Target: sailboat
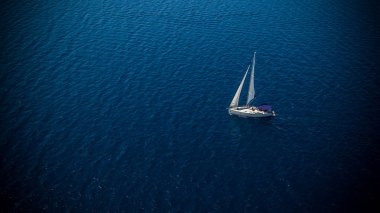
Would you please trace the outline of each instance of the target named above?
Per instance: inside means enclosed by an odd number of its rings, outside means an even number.
[[[250,69],[251,65],[249,65],[239,86],[232,100],[228,109],[230,115],[236,115],[240,117],[264,117],[275,116],[275,112],[273,111],[271,106],[266,104],[263,104],[257,107],[252,105],[251,104],[255,97],[254,78],[255,56],[256,52],[255,51],[252,61],[252,65],[250,79],[249,84],[248,95],[246,105],[242,106],[238,106],[239,104],[239,100],[240,96],[245,80]]]

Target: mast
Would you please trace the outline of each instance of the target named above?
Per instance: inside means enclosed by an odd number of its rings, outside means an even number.
[[[245,80],[249,69],[250,67],[250,65],[249,65],[241,82],[235,94],[233,99],[230,104],[230,108],[236,107],[238,106],[240,94]]]
[[[255,94],[254,81],[254,74],[255,60],[255,56],[256,52],[254,52],[254,55],[252,61],[252,68],[250,78],[250,80],[248,94],[247,101],[246,105],[248,106],[251,101],[255,98]]]

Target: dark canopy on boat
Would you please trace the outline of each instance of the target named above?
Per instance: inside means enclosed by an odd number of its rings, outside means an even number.
[[[270,105],[264,104],[257,107],[257,108],[262,111],[271,111],[272,109],[272,107]]]

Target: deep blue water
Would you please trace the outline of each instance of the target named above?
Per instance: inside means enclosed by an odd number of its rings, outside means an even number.
[[[380,91],[378,87],[380,29],[378,19],[379,7],[377,3],[338,0],[314,1],[246,0],[224,1],[177,0],[131,1],[112,0],[94,1],[17,1],[1,3],[0,72],[0,186],[1,212],[108,212],[336,212],[367,208],[379,200],[378,176],[377,172],[380,165],[380,150],[377,140]],[[234,94],[254,51],[256,51],[256,103],[271,103],[279,116],[271,119],[245,119],[229,116],[226,110]]]

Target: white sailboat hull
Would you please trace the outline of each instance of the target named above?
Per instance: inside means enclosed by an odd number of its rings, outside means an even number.
[[[229,108],[229,114],[231,115],[235,115],[241,117],[266,117],[275,116],[275,112],[273,111],[261,111],[254,107],[236,107],[232,108]]]

